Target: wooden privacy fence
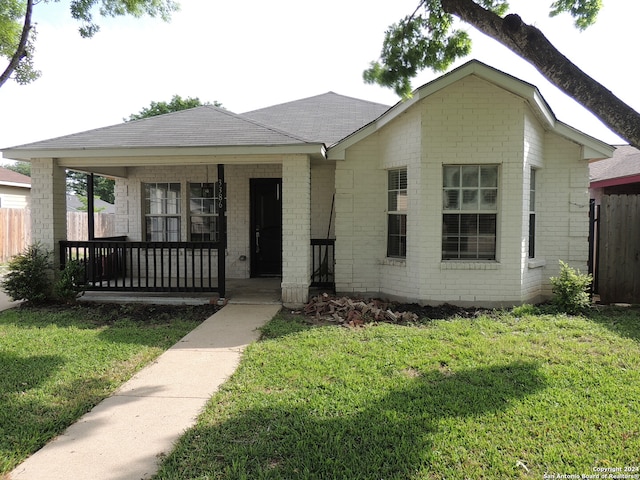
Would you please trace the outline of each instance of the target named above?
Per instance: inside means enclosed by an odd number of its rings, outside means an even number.
[[[30,209],[18,209],[0,208],[0,264],[5,263],[13,256],[24,251],[31,241]],[[67,212],[67,240],[83,241],[88,239],[88,221],[86,212]],[[95,234],[96,238],[113,236],[115,231],[115,214],[95,213],[94,217],[95,221]]]
[[[601,203],[599,220],[598,250],[598,292],[603,303],[640,303],[640,195],[603,195]]]
[[[25,250],[25,247],[31,243],[30,210],[24,209],[0,208],[0,264],[5,263],[13,256]]]

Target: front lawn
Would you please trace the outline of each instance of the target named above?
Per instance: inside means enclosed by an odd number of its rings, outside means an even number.
[[[531,309],[519,308],[510,313],[489,314],[473,319],[434,320],[415,326],[381,324],[355,328],[310,325],[302,317],[276,317],[263,330],[264,339],[247,349],[238,370],[209,403],[196,426],[183,437],[155,478],[162,479],[443,479],[568,478],[572,475],[608,478],[613,470],[640,478],[640,350],[640,310],[607,310],[584,317],[534,314]]]
[[[121,305],[80,305],[75,307],[57,306],[37,308],[16,308],[0,313],[0,478],[89,410],[139,370],[213,313],[210,307],[164,307]]]

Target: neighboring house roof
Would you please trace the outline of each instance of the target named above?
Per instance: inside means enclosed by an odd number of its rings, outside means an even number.
[[[613,148],[558,121],[535,86],[473,60],[416,90],[410,100],[398,103],[392,108],[379,104],[336,94],[332,92],[249,112],[239,115],[214,106],[205,106],[14,147],[2,150],[5,157],[26,160],[43,156],[75,160],[64,165],[71,168],[80,166],[88,159],[100,158],[108,159],[110,167],[123,168],[130,164],[131,157],[146,158],[179,155],[308,154],[316,158],[343,159],[346,148],[382,127],[422,99],[469,75],[480,77],[525,99],[546,128],[581,145],[585,159],[610,157]],[[327,154],[328,146],[332,153]],[[116,162],[117,156],[123,159]]]
[[[319,142],[329,145],[337,142],[377,118],[390,108],[389,106],[328,92],[324,94],[248,112],[242,114],[243,116],[296,134],[310,142]]]
[[[81,201],[76,195],[67,195],[66,198],[67,211],[74,212],[86,212],[86,204]],[[94,209],[102,213],[107,213],[111,214],[115,213],[115,206],[99,198],[94,198]]]
[[[0,184],[3,185],[27,188],[31,188],[31,178],[27,176],[17,172],[8,169],[0,166]]]
[[[593,162],[589,164],[591,188],[599,188],[640,182],[640,150],[630,145],[619,145],[614,152],[612,158]]]

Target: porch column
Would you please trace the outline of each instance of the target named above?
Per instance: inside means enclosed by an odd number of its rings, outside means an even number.
[[[285,306],[292,308],[300,307],[308,301],[309,288],[311,280],[311,218],[311,204],[310,159],[306,156],[290,156],[284,158],[282,164],[282,221],[283,225],[282,234],[282,301]]]
[[[58,269],[60,260],[59,241],[66,240],[67,233],[66,212],[66,182],[65,169],[58,166],[55,160],[51,158],[31,159],[31,243],[39,243],[53,252],[54,268]]]

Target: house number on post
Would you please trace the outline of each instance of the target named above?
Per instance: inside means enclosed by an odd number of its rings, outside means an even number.
[[[223,179],[218,179],[217,183],[218,185],[218,211],[221,212],[223,211],[224,201],[225,192],[224,191],[224,183]],[[226,216],[226,211],[225,214]]]

